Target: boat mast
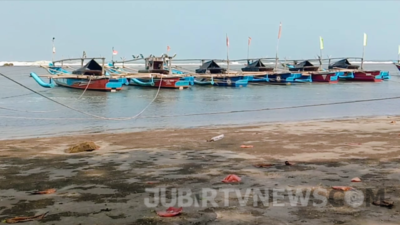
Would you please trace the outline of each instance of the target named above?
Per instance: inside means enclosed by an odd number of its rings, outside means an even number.
[[[400,63],[400,46],[399,44],[398,53],[398,63]]]
[[[227,71],[229,74],[229,39],[226,33],[226,38],[227,52]]]
[[[279,30],[278,35],[278,37],[276,49],[276,57],[275,66],[275,70],[277,69],[278,59],[279,42],[281,35],[282,23],[280,22]]]
[[[320,55],[319,59],[320,65],[320,71],[322,68],[322,59],[323,55],[322,51],[324,47],[323,43],[323,39],[320,35]]]
[[[361,62],[361,70],[363,70],[364,58],[365,52],[365,48],[367,44],[367,37],[366,33],[364,33],[364,37],[363,50]]]
[[[52,63],[54,61],[55,47],[54,43],[55,39],[55,37],[53,37],[52,42]]]

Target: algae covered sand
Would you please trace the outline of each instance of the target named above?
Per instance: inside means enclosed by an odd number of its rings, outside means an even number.
[[[170,130],[156,130],[143,132],[116,134],[103,134],[1,141],[0,162],[0,220],[19,216],[31,216],[49,212],[40,222],[44,224],[397,224],[400,218],[398,208],[399,200],[400,124],[394,123],[398,118],[379,117],[336,121],[321,121],[271,124],[237,127],[225,127]],[[302,190],[303,195],[309,190],[326,190],[328,194],[332,194],[332,186],[349,186],[361,191],[367,196],[370,189],[376,198],[378,190],[384,190],[384,197],[394,202],[394,208],[374,206],[371,199],[356,207],[344,203],[346,193],[340,192],[328,197],[325,205],[311,193],[306,205],[298,202],[294,205],[287,190]],[[167,203],[173,203],[174,189],[185,189],[191,191],[192,204],[185,205],[181,214],[174,217],[159,217],[155,211],[165,211]],[[70,147],[86,141],[92,141],[101,148],[95,151],[70,154],[65,151]],[[248,200],[243,202],[235,191],[245,194],[246,190],[261,190],[263,194],[270,196],[266,203],[255,200],[253,192],[249,192]],[[146,200],[155,200],[152,191],[165,189],[165,200],[153,207],[146,207]],[[216,205],[209,203],[202,205],[206,188],[220,191],[214,199]],[[221,182],[228,174],[234,174],[242,178],[239,183],[225,183]],[[56,188],[56,193],[43,195],[30,195],[31,191]],[[274,202],[274,190],[283,190],[278,201]],[[205,141],[222,134],[224,138],[214,142]],[[264,168],[253,167],[258,163],[274,164]],[[233,189],[227,198],[220,190]],[[354,183],[350,182],[353,177],[359,177],[362,182]],[[285,161],[294,162],[293,166],[285,166]],[[252,145],[252,148],[241,148],[240,145]],[[26,222],[26,224],[36,224],[39,222]]]

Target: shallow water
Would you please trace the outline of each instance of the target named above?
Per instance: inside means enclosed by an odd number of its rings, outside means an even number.
[[[112,118],[123,117],[127,120],[115,120],[97,119],[61,106],[22,87],[0,76],[0,139],[32,137],[78,133],[88,133],[110,131],[128,131],[161,128],[184,128],[200,126],[242,124],[282,121],[289,121],[336,118],[383,115],[399,115],[400,108],[399,99],[313,107],[218,114],[192,115],[187,114],[201,114],[213,112],[251,110],[281,107],[285,107],[368,99],[400,96],[400,83],[399,72],[393,64],[366,64],[364,69],[378,69],[391,71],[391,80],[379,83],[357,82],[341,82],[337,84],[315,83],[308,83],[285,86],[262,84],[252,84],[244,88],[230,88],[194,86],[186,90],[170,90],[162,89],[156,99],[139,118],[126,118],[133,117],[139,113],[150,103],[157,93],[157,88],[145,88],[130,86],[119,92],[111,93],[88,91],[78,100],[83,91],[60,87],[49,89],[41,88],[28,74],[33,71],[45,75],[46,71],[37,67],[0,67],[0,72],[52,99],[79,110],[103,117]]]

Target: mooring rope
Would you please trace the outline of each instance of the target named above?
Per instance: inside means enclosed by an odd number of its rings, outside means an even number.
[[[223,111],[214,112],[196,113],[183,114],[173,115],[169,115],[147,116],[141,118],[158,118],[181,117],[200,116],[207,115],[230,114],[239,113],[252,112],[267,111],[289,109],[304,108],[313,107],[334,105],[345,104],[349,104],[367,102],[400,99],[400,96],[396,96],[394,97],[379,98],[371,99],[355,100],[338,102],[313,104],[294,106],[278,107],[272,108],[250,109],[241,110]],[[136,118],[140,115],[154,102],[157,97],[159,93],[162,81],[163,76],[161,77],[160,84],[158,88],[157,92],[153,100],[138,114],[132,117],[110,118],[95,115],[76,109],[64,104],[51,99],[46,96],[39,93],[12,79],[1,73],[0,75],[39,95],[62,106],[83,114],[88,115],[97,119],[108,120],[128,120]],[[60,119],[64,120],[73,119],[73,120],[78,119],[84,119],[82,118],[29,118],[31,119]],[[29,117],[17,117],[20,118],[27,118]],[[0,116],[1,117],[8,117],[6,116]]]
[[[4,107],[0,106],[0,109],[12,111],[22,112],[33,113],[46,113],[60,111],[58,110],[42,111],[35,111],[21,110],[13,108]],[[85,88],[83,92],[78,98],[78,100],[82,98],[89,86],[92,78],[91,76],[89,79],[89,81]],[[31,94],[35,94],[33,93],[28,93]],[[28,95],[29,94],[24,94],[24,95]],[[23,96],[23,95],[19,95],[22,96]]]
[[[0,73],[0,75],[9,80],[28,90],[29,90],[51,101],[64,107],[79,113],[87,115],[96,118],[104,120],[130,120],[136,118],[142,114],[156,99],[158,96],[160,91],[163,78],[163,76],[161,76],[160,82],[155,96],[152,100],[144,109],[134,116],[130,117],[122,118],[109,118],[92,114],[72,107],[52,99],[34,90],[7,76],[2,73]]]

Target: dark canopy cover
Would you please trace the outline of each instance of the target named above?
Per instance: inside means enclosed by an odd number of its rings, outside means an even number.
[[[288,69],[291,71],[313,71],[318,70],[319,67],[317,66],[315,66],[310,62],[306,60],[307,61],[304,61],[293,66],[295,67],[293,68]]]
[[[352,65],[348,60],[349,59],[343,59],[339,61],[338,61],[331,65],[329,65],[329,69],[332,69],[336,67],[336,68],[353,69],[357,69],[360,67],[356,65]]]
[[[246,67],[242,68],[242,71],[247,71],[251,72],[258,71],[271,71],[274,69],[272,68],[266,67],[260,59],[257,60],[251,63],[249,61],[248,64]]]
[[[93,59],[87,63],[87,64],[80,68],[72,72],[73,74],[86,75],[102,75],[102,66],[101,66]]]
[[[221,73],[226,71],[226,69],[222,68],[213,60],[206,62],[202,65],[201,65],[199,69],[196,69],[196,73],[202,73],[202,74],[207,72],[208,70],[211,73]]]

